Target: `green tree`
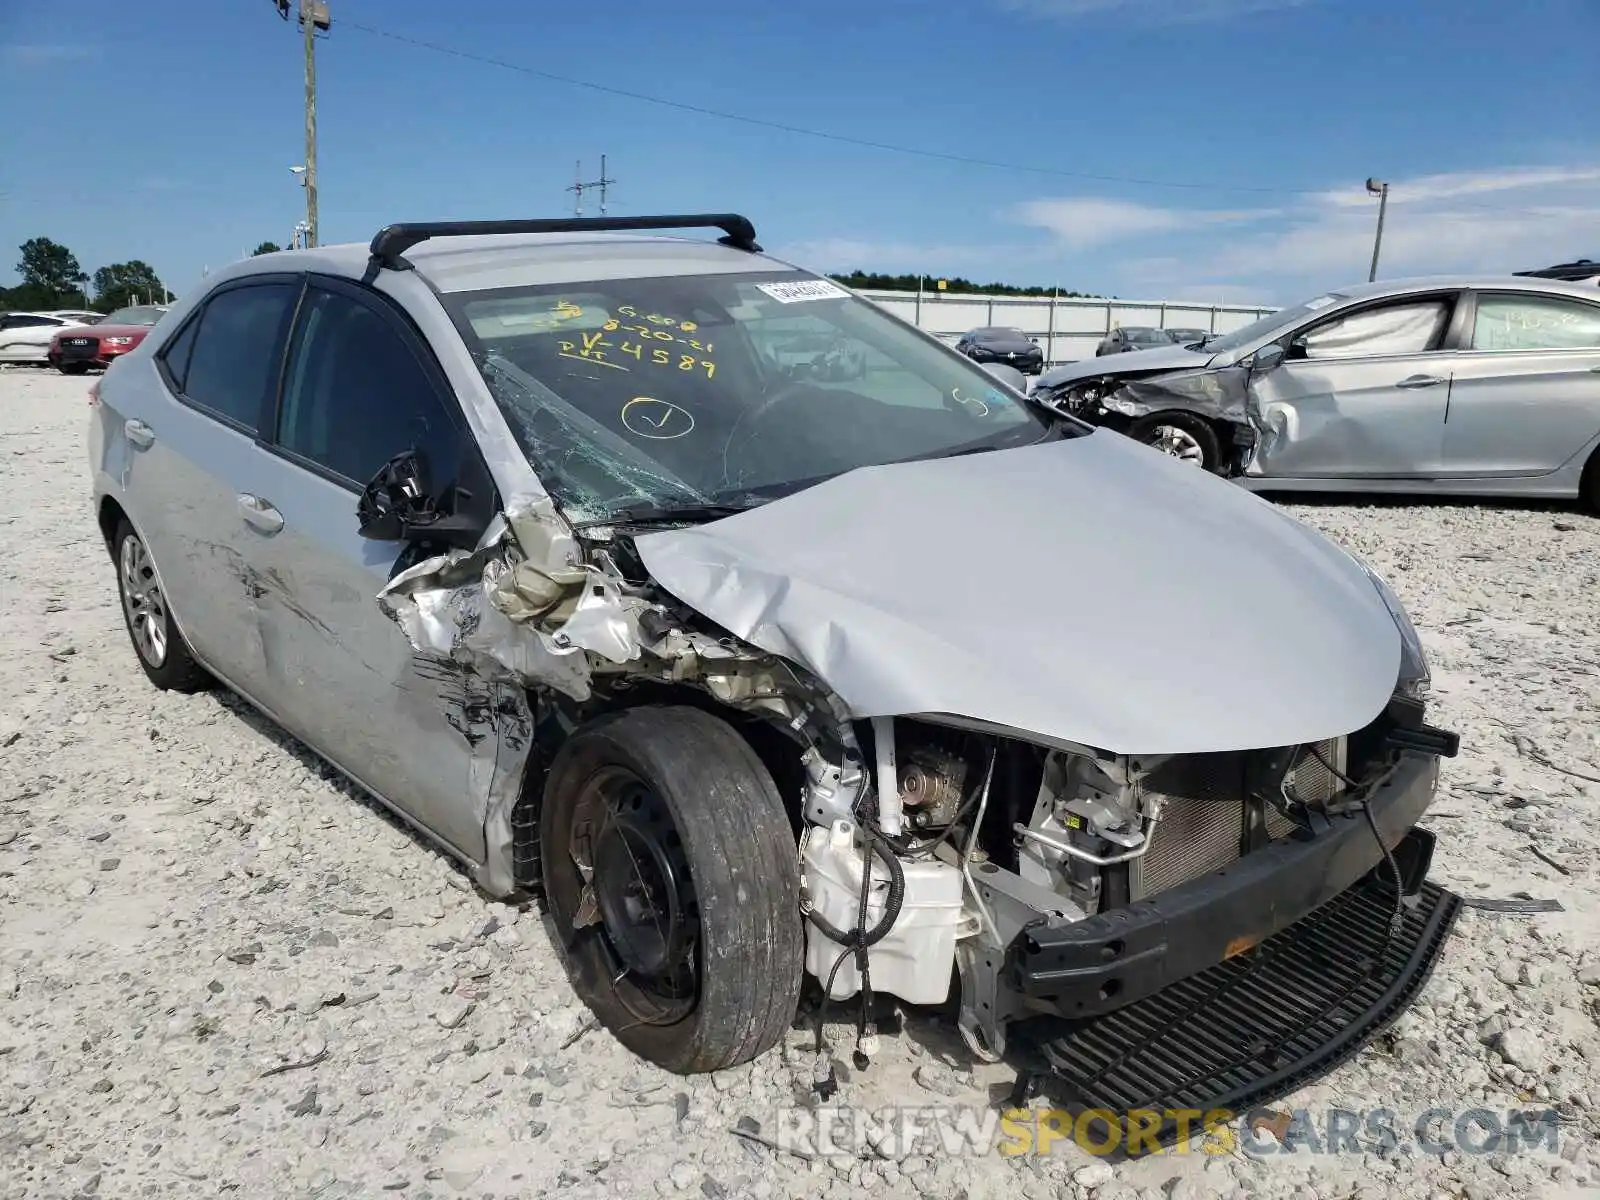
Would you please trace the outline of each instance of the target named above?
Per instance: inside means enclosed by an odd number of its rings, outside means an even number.
[[[945,276],[946,292],[951,293],[1039,297],[1087,297],[1091,294],[1071,290],[1040,286],[1020,286],[999,282],[980,284],[962,277]],[[859,290],[886,290],[916,292],[919,288],[918,276],[914,274],[891,275],[882,273],[856,270],[847,273],[835,274],[830,277],[849,287]],[[921,291],[938,295],[938,277],[925,275],[921,277]]]
[[[23,282],[8,291],[7,306],[18,309],[51,309],[88,304],[84,285],[88,280],[77,259],[68,248],[45,237],[34,237],[20,245],[21,259],[15,267]]]
[[[101,311],[108,312],[131,304],[160,302],[165,299],[166,289],[151,266],[140,259],[101,267],[94,273],[95,307]]]
[[[252,256],[257,256],[280,251],[282,247],[276,243],[271,241],[262,241],[252,252]]]

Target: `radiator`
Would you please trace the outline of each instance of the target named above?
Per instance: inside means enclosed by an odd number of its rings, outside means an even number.
[[[1149,852],[1130,863],[1130,899],[1138,899],[1156,894],[1227,866],[1239,859],[1245,829],[1243,800],[1247,754],[1240,752],[1185,756],[1168,763],[1147,778],[1144,791],[1164,801]],[[1289,775],[1289,794],[1313,806],[1333,798],[1340,786],[1335,774],[1309,754],[1304,754]],[[1294,823],[1269,806],[1265,823],[1270,840],[1278,840],[1294,830]],[[1318,752],[1334,769],[1343,770],[1344,739],[1335,739],[1315,744]]]

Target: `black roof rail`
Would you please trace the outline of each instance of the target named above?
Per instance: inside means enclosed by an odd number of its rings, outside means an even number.
[[[759,252],[753,222],[738,213],[615,217],[450,221],[396,224],[383,227],[370,242],[371,266],[399,270],[407,269],[409,265],[401,255],[423,241],[438,237],[578,232],[604,232],[704,228],[716,228],[724,231],[720,244],[753,253]]]
[[[1571,262],[1557,264],[1541,269],[1512,272],[1516,276],[1550,278],[1560,280],[1580,280],[1600,272],[1600,264],[1584,257]]]

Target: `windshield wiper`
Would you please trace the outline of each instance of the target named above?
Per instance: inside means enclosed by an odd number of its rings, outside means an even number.
[[[685,503],[680,505],[641,505],[623,509],[607,517],[584,522],[573,527],[579,529],[627,525],[645,525],[716,520],[750,510],[756,505],[745,504]]]

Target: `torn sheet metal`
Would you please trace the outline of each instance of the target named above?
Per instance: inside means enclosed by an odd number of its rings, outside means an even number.
[[[1393,618],[1365,574],[1336,546],[1252,494],[1175,460],[1158,459],[1121,436],[1090,436],[1013,450],[860,469],[741,514],[699,526],[641,536],[635,545],[659,585],[745,641],[793,660],[839,694],[855,718],[944,712],[1121,754],[1192,753],[1314,742],[1362,727],[1384,707],[1399,675],[1401,643]],[[1263,646],[1263,620],[1284,619],[1278,645]]]
[[[398,575],[378,594],[379,607],[399,625],[417,653],[467,666],[491,680],[538,681],[580,701],[589,698],[591,672],[580,646],[558,647],[538,631],[516,623],[490,603],[480,551],[470,554],[457,551],[426,560]]]
[[[472,795],[485,797],[484,828],[486,854],[476,882],[492,895],[507,895],[515,891],[512,816],[522,794],[527,762],[532,751],[534,720],[526,691],[520,684],[498,684],[493,687],[494,752],[492,762],[483,762],[475,755],[471,768]]]
[[[1134,419],[1160,411],[1186,411],[1209,417],[1220,418],[1243,424],[1247,421],[1249,370],[1241,366],[1222,369],[1185,372],[1128,381],[1099,401],[1105,409]]]
[[[475,552],[454,551],[425,560],[396,575],[378,595],[379,606],[398,624],[418,653],[471,667],[490,680],[551,687],[576,700],[587,700],[591,694],[592,668],[589,653],[618,666],[641,658],[640,615],[651,606],[638,597],[624,595],[617,580],[583,561],[579,550],[547,501],[533,509],[512,510],[491,526]],[[522,547],[532,548],[537,558],[523,557]]]

